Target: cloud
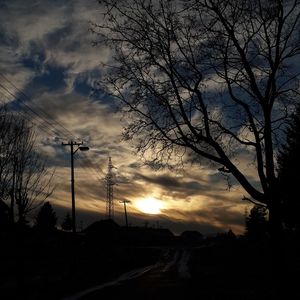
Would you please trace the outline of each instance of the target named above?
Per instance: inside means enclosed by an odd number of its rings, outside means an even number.
[[[1,69],[11,74],[18,73],[19,67],[23,65],[28,73],[32,73],[32,70],[42,72],[44,66],[54,66],[68,68],[68,79],[70,80],[74,75],[89,71],[98,68],[101,60],[106,61],[110,59],[110,52],[106,49],[97,49],[90,46],[93,38],[89,33],[89,22],[94,20],[100,15],[98,2],[90,0],[85,1],[84,4],[80,1],[65,1],[61,3],[46,0],[40,1],[33,1],[7,1],[3,6],[0,13],[2,22],[1,29],[2,34],[0,38],[2,54],[0,57]],[[9,71],[9,66],[14,68],[16,72]]]
[[[21,113],[34,124],[38,134],[37,141],[41,154],[46,157],[51,170],[56,170],[55,179],[56,189],[50,199],[61,218],[70,208],[71,201],[70,184],[70,148],[61,144],[70,140],[83,141],[90,147],[90,151],[83,153],[79,151],[75,154],[75,184],[78,221],[83,220],[85,225],[105,216],[106,187],[104,179],[107,168],[108,156],[112,157],[116,179],[114,190],[116,218],[120,223],[124,222],[123,207],[119,201],[126,199],[132,202],[128,206],[129,222],[134,225],[142,225],[146,222],[170,228],[177,233],[190,229],[198,230],[204,233],[216,232],[230,228],[242,233],[243,223],[243,216],[246,204],[240,201],[243,193],[235,181],[231,192],[227,191],[226,179],[218,172],[216,167],[206,163],[190,165],[179,173],[162,170],[156,172],[144,165],[142,160],[136,156],[131,145],[122,141],[122,127],[126,121],[116,109],[116,103],[101,91],[97,94],[92,94],[92,88],[95,80],[100,78],[102,73],[101,64],[111,61],[111,53],[105,48],[91,47],[91,41],[95,38],[89,34],[89,21],[96,21],[101,15],[101,8],[95,0],[82,1],[76,0],[69,1],[32,0],[26,1],[17,0],[4,2],[1,6],[0,71],[16,86],[30,97],[24,97],[7,81],[2,81],[4,85],[35,111],[37,115],[22,107]],[[138,210],[135,202],[150,196],[155,197],[164,203],[162,214],[149,216]],[[241,153],[240,162],[247,171],[250,160],[248,153]],[[16,101],[13,97],[1,89],[0,98],[9,101]],[[255,178],[254,170],[250,175]]]

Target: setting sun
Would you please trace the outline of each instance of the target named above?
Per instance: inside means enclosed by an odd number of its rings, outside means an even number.
[[[142,200],[139,200],[136,204],[137,208],[141,211],[148,214],[159,214],[162,207],[161,201],[158,200],[154,198],[146,198]]]

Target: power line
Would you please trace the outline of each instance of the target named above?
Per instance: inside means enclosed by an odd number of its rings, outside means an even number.
[[[24,111],[16,111],[16,113],[21,115],[27,120],[34,125],[46,133],[51,135],[54,133],[56,138],[62,140],[62,138],[56,136],[62,136],[68,138],[71,136],[75,137],[76,136],[59,122],[55,120],[47,113],[40,108],[38,108],[39,112],[38,112],[33,108],[20,99],[15,93],[10,90],[4,85],[0,84],[0,87],[16,100],[20,106],[18,107]],[[94,167],[91,161],[86,157],[85,160],[88,161],[89,166],[82,166],[93,172],[96,176],[98,180],[102,181],[102,180],[98,173],[98,169]],[[10,84],[16,90],[27,99],[32,100],[25,93],[21,91],[9,80],[2,74],[0,72],[0,76]],[[34,116],[38,117],[38,119],[34,118],[38,123],[38,120],[42,120],[44,123],[39,124],[35,124],[32,118]],[[100,173],[104,174],[103,170],[99,167]],[[40,114],[41,111],[48,119],[47,119]],[[25,114],[29,115],[31,118],[29,119]],[[60,128],[55,127],[55,124],[60,127]],[[80,165],[82,165],[81,161],[79,160]],[[49,118],[52,123],[48,120]],[[6,96],[3,93],[1,94]]]
[[[106,175],[106,174],[102,169],[100,166],[98,168],[94,166],[94,164],[90,159],[89,157],[88,157],[84,154],[83,153],[84,157],[84,161],[86,161],[89,167],[94,170],[98,173],[99,172],[103,174],[105,177]]]
[[[44,124],[45,125],[41,124],[35,123],[33,119],[28,116],[25,112],[21,111],[14,111],[14,114],[21,116],[22,118],[26,120],[30,123],[35,126],[39,129],[41,130],[48,135],[52,135],[54,133],[56,135],[56,132],[55,132],[50,128]],[[3,104],[3,105],[7,105],[8,104],[3,101],[4,100],[0,100]],[[57,136],[55,137],[58,139],[63,139]],[[0,92],[3,96],[4,94],[0,91]]]
[[[83,163],[82,162],[80,159],[74,157],[75,160],[84,168],[88,170],[92,173],[93,173],[94,176],[96,176],[96,179],[101,182],[103,180],[99,175],[97,172],[96,168],[92,168],[88,166]]]
[[[68,133],[68,135],[73,136],[71,137],[75,138],[74,134],[70,131],[63,125],[58,121],[54,119],[53,118],[53,117],[49,115],[49,114],[39,107],[38,106],[38,110],[43,114],[49,119],[53,122],[55,123]],[[0,72],[0,76],[6,80],[10,85],[28,100],[32,101],[31,100],[31,98],[17,87],[4,75],[1,73]],[[20,100],[26,105],[21,99]]]
[[[53,127],[53,124],[43,117],[35,111],[14,94],[12,92],[2,85],[1,85],[10,95],[17,99],[21,101],[21,105],[22,104],[28,108],[29,108],[30,112],[32,112],[45,122],[46,122],[51,126]],[[71,132],[60,123],[52,118],[51,116],[41,109],[37,108],[41,111],[49,118],[55,123],[59,125],[65,131],[70,135],[74,137],[74,134]],[[30,99],[25,93],[21,91],[9,80],[2,74],[0,72],[0,76],[6,80],[8,82],[18,91],[25,97],[30,100]],[[67,135],[63,132],[54,127],[54,130],[48,126],[44,125],[46,128],[56,134],[58,133],[66,137]],[[98,175],[98,170],[94,167],[92,167],[93,171]],[[85,159],[87,160],[90,166],[92,166],[92,164],[90,160],[86,157]],[[100,172],[105,175],[105,174],[101,168],[100,167]]]
[[[45,128],[49,131],[47,131],[48,135],[50,132],[55,135],[58,133],[57,128],[52,129],[50,126],[54,127],[53,126],[50,122],[43,118],[38,115],[33,109],[23,102],[21,102],[17,99],[20,99],[8,89],[0,83],[0,87],[4,90],[10,95],[19,103],[25,106],[30,112],[30,116],[33,117],[34,115],[39,117],[40,119],[46,123],[50,124],[49,125],[43,124],[44,123],[39,124],[40,128],[41,129],[45,132],[44,128]],[[29,118],[25,117],[30,123],[34,124],[34,121],[31,119],[27,119]],[[20,112],[16,111],[14,112],[18,113]],[[41,126],[41,125],[44,127],[43,129]],[[5,103],[6,105],[9,103]],[[26,113],[25,111],[24,113]],[[35,125],[37,125],[36,123]],[[27,112],[28,114],[28,111]],[[24,117],[24,114],[23,115]]]

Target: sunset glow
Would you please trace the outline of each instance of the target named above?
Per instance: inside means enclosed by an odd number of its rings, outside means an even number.
[[[157,214],[161,213],[161,211],[162,205],[160,201],[156,199],[151,197],[152,198],[147,198],[140,200],[136,203],[137,208],[141,211],[148,214]]]
[[[68,143],[76,137],[75,142],[83,142],[91,151],[84,152],[76,150],[74,165],[76,198],[76,221],[85,227],[106,216],[107,187],[105,181],[108,164],[108,157],[112,158],[115,185],[113,194],[116,205],[116,221],[123,225],[124,219],[124,204],[118,202],[122,199],[129,199],[133,201],[127,205],[128,220],[134,227],[154,218],[177,235],[191,227],[204,234],[217,232],[231,228],[237,233],[243,233],[245,225],[244,211],[251,209],[253,203],[241,200],[246,194],[233,179],[231,188],[227,190],[227,182],[218,169],[203,162],[190,165],[190,153],[182,149],[169,159],[170,166],[177,166],[176,159],[180,157],[186,169],[171,171],[163,168],[153,171],[151,161],[157,154],[148,152],[141,157],[134,152],[139,142],[136,138],[124,142],[123,131],[133,119],[125,117],[119,108],[121,102],[103,91],[94,93],[96,82],[104,80],[104,67],[113,64],[113,51],[106,47],[90,47],[96,36],[86,29],[88,24],[102,22],[102,13],[105,9],[95,1],[64,1],[64,5],[57,5],[57,1],[26,1],[15,0],[5,2],[0,11],[4,36],[0,41],[0,75],[1,79],[0,98],[5,103],[20,103],[10,106],[27,119],[32,121],[38,144],[37,149],[41,156],[47,158],[47,166],[50,175],[55,170],[52,183],[55,188],[49,199],[57,214],[59,225],[72,207],[70,147],[62,147],[62,143]],[[235,150],[240,169],[247,178],[256,180],[257,169],[253,163],[253,151]],[[238,131],[238,137],[252,141],[252,132],[247,132],[247,126]],[[218,88],[217,80],[212,79],[207,86],[209,94]],[[219,107],[220,102],[212,106],[211,110],[214,116],[222,115],[223,111]],[[190,113],[192,124],[199,124],[200,111]],[[188,104],[190,92],[180,88],[180,97]],[[148,132],[144,131],[142,139],[148,137]],[[37,113],[35,114],[28,108],[27,104]],[[159,114],[158,119],[164,119]],[[72,10],[72,14],[65,13]],[[32,214],[34,218],[37,211]]]

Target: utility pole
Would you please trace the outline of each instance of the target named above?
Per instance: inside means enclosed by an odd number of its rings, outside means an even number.
[[[107,219],[114,219],[114,210],[113,191],[113,187],[115,184],[113,177],[112,169],[115,168],[112,164],[111,157],[109,157],[108,167],[108,171],[105,179],[106,181],[106,190],[107,194],[106,205],[106,215]]]
[[[124,208],[125,218],[126,227],[128,227],[128,222],[127,213],[126,204],[131,202],[128,200],[124,200],[119,202],[124,204]]]
[[[71,186],[72,206],[72,232],[75,233],[76,233],[76,223],[75,204],[75,194],[74,175],[74,155],[78,150],[83,151],[88,151],[89,149],[88,147],[80,146],[84,143],[82,142],[75,142],[71,140],[70,142],[66,143],[62,143],[62,146],[70,146],[71,160]],[[76,150],[74,152],[74,146],[77,146]]]

